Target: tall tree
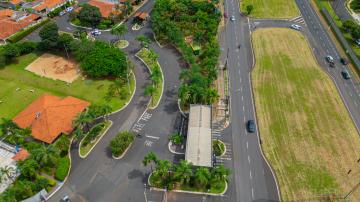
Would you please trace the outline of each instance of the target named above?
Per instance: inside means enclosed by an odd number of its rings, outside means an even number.
[[[18,163],[19,167],[18,167],[22,175],[29,179],[33,179],[32,180],[36,178],[37,172],[39,168],[39,164],[33,159],[30,158],[23,161],[21,161]]]
[[[39,163],[41,167],[57,165],[56,164],[59,157],[59,151],[55,146],[51,145],[47,146],[43,145],[42,146],[38,148],[33,150],[32,155],[34,159],[35,160]]]
[[[78,14],[77,17],[81,22],[84,26],[96,26],[101,22],[102,18],[101,12],[100,12],[99,8],[88,4],[84,4]]]
[[[16,171],[15,171],[14,167],[8,166],[3,166],[5,167],[1,167],[0,170],[1,175],[2,175],[13,182],[14,182],[14,179],[13,179],[15,176]]]
[[[221,165],[214,167],[211,171],[211,181],[216,181],[214,182],[223,181],[227,180],[227,176],[230,174],[230,170],[226,168],[222,165]]]
[[[148,154],[144,156],[143,162],[142,162],[144,166],[150,165],[152,173],[153,171],[153,164],[156,164],[158,160],[157,157],[154,152],[149,152]]]
[[[202,187],[207,185],[209,181],[211,176],[209,171],[208,168],[203,167],[199,167],[199,169],[198,167],[195,173],[196,184],[198,184],[198,186],[202,186]]]
[[[178,180],[181,184],[188,183],[189,183],[192,176],[193,175],[192,164],[184,160],[181,160],[178,165],[175,166],[174,173],[174,178]]]
[[[47,24],[40,30],[39,35],[41,39],[41,41],[39,45],[40,48],[44,50],[50,50],[56,48],[58,45],[59,35],[58,31],[59,31],[57,24],[54,22],[50,22],[52,23]]]
[[[170,161],[166,160],[158,160],[156,164],[156,168],[155,173],[156,175],[161,177],[162,179],[163,180],[167,180],[165,179],[169,180],[169,174],[171,167],[172,169],[172,163],[171,165]]]
[[[111,30],[111,34],[117,35],[119,38],[119,39],[128,31],[127,27],[123,24],[120,25],[115,27],[114,26]]]
[[[145,94],[147,96],[151,96],[151,104],[153,104],[153,95],[155,94],[156,90],[155,86],[151,84],[152,85],[148,85],[145,89],[144,95]]]

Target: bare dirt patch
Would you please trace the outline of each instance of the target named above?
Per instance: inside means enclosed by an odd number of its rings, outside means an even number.
[[[68,59],[63,57],[47,53],[45,53],[38,58],[26,67],[26,71],[27,70],[36,74],[42,77],[46,77],[51,79],[64,81],[70,83],[71,83],[75,80],[80,76],[80,70],[77,63],[72,59]]]

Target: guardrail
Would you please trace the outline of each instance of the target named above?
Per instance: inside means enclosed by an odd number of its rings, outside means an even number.
[[[335,35],[345,50],[346,53],[349,57],[355,66],[358,73],[360,73],[360,61],[345,38],[344,37],[341,31],[337,26],[333,19],[326,8],[322,8],[321,11],[325,18],[326,19]]]

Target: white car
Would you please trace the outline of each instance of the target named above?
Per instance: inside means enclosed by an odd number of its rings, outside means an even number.
[[[67,13],[64,11],[62,11],[58,14],[61,16],[62,16]]]
[[[326,56],[326,61],[330,63],[333,63],[334,61],[333,57],[329,55]]]
[[[66,8],[67,13],[68,12],[71,12],[73,9],[73,7],[70,7]]]
[[[302,29],[300,28],[302,27],[296,24],[292,24],[290,27],[293,29],[298,30]]]
[[[233,16],[231,16],[230,19],[230,21],[235,21],[235,17]]]

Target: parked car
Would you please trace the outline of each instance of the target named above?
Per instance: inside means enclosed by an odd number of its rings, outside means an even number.
[[[359,47],[360,45],[360,39],[356,39],[355,42]]]
[[[350,79],[350,75],[349,72],[345,69],[341,71],[341,73],[344,79],[346,80]]]
[[[348,63],[349,62],[345,59],[347,58],[340,58],[340,63],[344,65],[347,65]]]
[[[101,31],[97,30],[99,29],[95,29],[91,31],[91,33],[93,36],[97,36],[101,35]]]
[[[248,120],[247,125],[246,123],[247,131],[250,133],[254,133],[256,129],[256,126],[254,120]]]
[[[230,19],[230,21],[235,21],[235,17],[233,16],[231,16]]]
[[[70,7],[66,8],[67,13],[68,12],[71,12],[73,9],[73,7]]]
[[[334,60],[332,56],[328,55],[326,57],[326,61],[330,63],[334,63]]]
[[[58,14],[61,16],[62,16],[67,13],[64,11],[62,11]]]
[[[302,27],[301,26],[296,24],[292,24],[290,27],[293,29],[298,30],[300,30]]]

